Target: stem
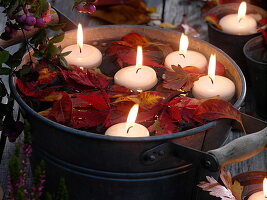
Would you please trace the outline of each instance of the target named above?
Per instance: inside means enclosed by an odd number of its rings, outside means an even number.
[[[26,46],[29,56],[31,64],[33,63],[32,56],[31,58],[30,50],[28,44],[29,46],[29,43],[24,31],[22,27],[21,30],[23,34],[23,36],[26,42]]]

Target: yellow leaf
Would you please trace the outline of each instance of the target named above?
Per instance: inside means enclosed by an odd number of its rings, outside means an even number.
[[[244,187],[237,181],[235,180],[231,187],[231,190],[233,194],[237,200],[241,200],[243,198],[241,198],[243,190]]]

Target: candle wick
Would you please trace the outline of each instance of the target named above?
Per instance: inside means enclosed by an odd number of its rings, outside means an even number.
[[[179,55],[184,57],[185,60],[185,55],[183,54],[179,54]]]
[[[213,79],[209,76],[209,77],[211,81],[213,85],[214,83]]]
[[[239,24],[243,18],[241,17],[239,20]]]
[[[130,129],[134,127],[132,126],[130,126],[127,130],[127,134],[128,134]]]
[[[141,71],[141,68],[138,68],[136,71],[136,75],[140,69]]]
[[[80,53],[82,53],[82,50],[80,46],[79,47]]]

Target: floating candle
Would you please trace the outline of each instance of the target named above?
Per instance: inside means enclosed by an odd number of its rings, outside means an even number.
[[[267,178],[264,178],[263,185],[263,191],[260,191],[253,194],[247,199],[250,200],[267,200]]]
[[[137,116],[139,105],[137,104],[135,104],[131,109],[128,116],[127,121],[126,123],[122,123],[116,124],[107,129],[107,130],[105,133],[105,135],[113,136],[130,137],[145,137],[149,136],[149,132],[147,128],[140,124],[135,123],[135,121]]]
[[[189,42],[188,38],[186,35],[182,34],[180,39],[179,50],[180,51],[175,51],[167,55],[167,56],[165,59],[165,66],[166,66],[172,70],[171,65],[179,65],[182,67],[190,66],[194,66],[200,69],[202,72],[205,71],[207,65],[207,61],[206,57],[202,54],[198,52],[190,50],[188,50]]]
[[[194,85],[192,89],[192,93],[195,98],[200,99],[208,98],[213,97],[218,95],[223,99],[227,101],[231,100],[235,93],[235,86],[233,82],[229,79],[225,77],[221,76],[215,75],[216,65],[216,56],[211,54],[210,58],[208,71],[208,75],[206,76],[200,77],[199,80],[194,82]]]
[[[71,53],[65,57],[69,65],[70,64],[75,65],[82,68],[93,68],[97,67],[101,64],[102,60],[102,55],[100,51],[96,48],[93,46],[85,44],[83,44],[83,33],[81,24],[78,25],[77,38],[77,44],[68,46],[65,48],[64,48],[62,52],[64,53],[65,52],[71,51]]]
[[[156,72],[151,68],[147,66],[143,66],[142,59],[142,47],[138,45],[137,50],[136,65],[134,66],[129,66],[121,69],[115,74],[114,79],[116,84],[121,85],[127,88],[131,89],[135,91],[143,91],[148,90],[154,87],[157,83],[158,82]]]
[[[219,23],[222,28],[223,31],[227,33],[238,35],[243,35],[252,34],[256,32],[257,24],[256,20],[252,17],[248,15],[246,15],[246,2],[242,2],[239,7],[238,12],[238,14],[231,14],[227,15],[220,19]]]

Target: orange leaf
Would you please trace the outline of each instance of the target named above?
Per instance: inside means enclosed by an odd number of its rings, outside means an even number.
[[[219,24],[219,21],[216,15],[212,14],[207,14],[204,18],[204,20],[210,23],[220,30],[222,30],[222,28]]]

